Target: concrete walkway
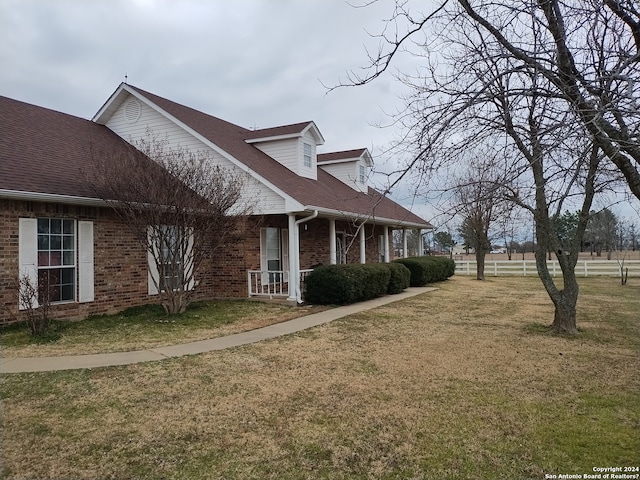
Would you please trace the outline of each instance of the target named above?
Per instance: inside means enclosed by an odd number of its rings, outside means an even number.
[[[257,329],[222,337],[188,343],[137,351],[67,356],[24,358],[0,358],[0,374],[65,370],[123,365],[174,358],[230,348],[253,343],[297,332],[354,314],[435,290],[433,287],[412,287],[399,294],[386,296],[355,304],[335,308]]]

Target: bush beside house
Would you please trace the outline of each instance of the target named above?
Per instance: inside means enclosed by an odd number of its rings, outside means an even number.
[[[429,283],[443,281],[452,276],[455,272],[455,263],[452,259],[443,257],[428,257],[414,257],[395,260],[394,263],[403,265],[409,269],[410,273],[410,286],[423,286]]]
[[[411,272],[407,267],[399,263],[384,264],[389,268],[391,274],[387,290],[387,294],[395,294],[400,293],[410,286],[410,282]]]
[[[344,264],[342,265],[330,265],[317,267],[306,279],[305,302],[315,304],[348,304],[375,298],[387,294],[400,293],[409,286],[410,271],[401,264]]]

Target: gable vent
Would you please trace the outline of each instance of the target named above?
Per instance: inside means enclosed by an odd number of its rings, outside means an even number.
[[[141,115],[141,105],[137,99],[131,98],[126,102],[124,109],[124,114],[125,118],[128,122],[133,123],[137,122]]]

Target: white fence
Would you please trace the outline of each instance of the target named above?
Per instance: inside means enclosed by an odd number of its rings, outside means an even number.
[[[509,260],[505,261],[485,261],[485,276],[499,276],[516,275],[520,276],[537,275],[537,271],[535,260]],[[575,270],[577,276],[587,277],[592,276],[620,276],[622,261],[612,260],[579,260],[576,265]],[[459,275],[475,275],[476,271],[476,261],[463,261],[457,260],[455,273]],[[626,260],[624,263],[624,270],[628,269],[628,273],[629,277],[640,277],[640,260]],[[547,261],[549,269],[553,276],[561,276],[561,269],[557,260]]]

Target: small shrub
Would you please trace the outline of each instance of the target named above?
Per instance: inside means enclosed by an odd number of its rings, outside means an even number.
[[[349,264],[345,265],[330,265],[317,267],[306,279],[305,302],[315,304],[348,304],[377,297],[386,294],[391,274],[390,269],[384,264]]]
[[[385,264],[389,269],[391,274],[387,290],[387,294],[395,294],[400,293],[410,286],[411,271],[404,265],[400,263],[393,263]]]
[[[48,334],[51,322],[50,313],[50,304],[49,285],[44,283],[35,285],[28,276],[25,275],[18,280],[17,286],[19,302],[24,312],[27,326],[32,336],[44,336]]]

